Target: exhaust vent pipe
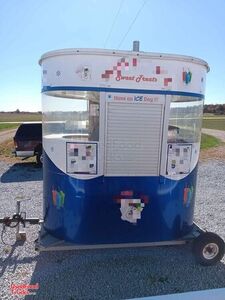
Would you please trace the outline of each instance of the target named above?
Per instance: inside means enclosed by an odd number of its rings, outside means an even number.
[[[133,51],[135,52],[139,52],[140,42],[138,41],[133,41]]]

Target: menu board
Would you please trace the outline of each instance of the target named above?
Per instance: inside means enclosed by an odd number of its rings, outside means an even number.
[[[97,143],[85,143],[73,142],[69,142],[66,144],[67,158],[67,173],[80,174],[97,174]]]
[[[168,144],[168,149],[167,168],[167,175],[186,174],[190,172],[192,146],[191,144],[178,144],[170,143],[172,144]]]

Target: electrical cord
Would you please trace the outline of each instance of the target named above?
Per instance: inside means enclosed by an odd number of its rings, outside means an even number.
[[[117,49],[118,48],[119,49],[126,37],[130,31],[132,27],[136,21],[139,15],[144,7],[148,0],[145,0],[140,8],[136,14],[127,31],[123,37],[118,45]]]
[[[121,0],[120,3],[119,8],[116,15],[115,16],[114,20],[113,21],[108,35],[106,39],[104,44],[104,48],[105,48],[111,35],[117,19],[118,19],[119,14],[123,3],[124,1],[125,0]]]
[[[1,237],[1,241],[4,245],[11,246],[12,246],[12,245],[5,242],[4,239],[4,235],[6,232],[6,227],[13,228],[15,228],[20,225],[18,224],[21,222],[24,226],[25,224],[23,219],[20,214],[15,214],[14,216],[13,214],[12,220],[10,217],[6,217],[4,218],[3,227],[2,229],[0,239]],[[15,220],[15,225],[14,223]]]

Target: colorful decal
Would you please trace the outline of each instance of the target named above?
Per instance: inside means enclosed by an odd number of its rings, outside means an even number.
[[[141,213],[148,202],[148,196],[144,195],[138,195],[134,194],[134,192],[130,190],[126,190],[128,191],[121,191],[120,195],[119,196],[115,198],[116,202],[121,204],[120,205],[121,219],[128,222],[133,224],[137,224],[137,220],[142,218],[141,217]]]
[[[186,187],[184,188],[183,201],[183,205],[188,208],[190,206],[192,198],[193,198],[194,191],[194,187],[192,186],[190,187]]]
[[[89,66],[80,66],[76,71],[77,74],[79,74],[81,79],[84,80],[90,80],[91,78],[91,70]]]
[[[59,190],[54,189],[54,186],[52,189],[52,197],[53,205],[56,206],[57,209],[63,208],[64,207],[65,197],[65,193],[61,190],[57,191]]]
[[[149,72],[157,76],[147,76],[142,73],[137,74],[137,66],[140,69],[137,58],[130,58],[131,62],[130,64],[129,58],[127,58],[123,57],[116,62],[118,63],[111,68],[112,69],[107,69],[101,74],[101,78],[106,80],[107,81],[111,79],[109,78],[115,78],[116,81],[127,81],[140,83],[144,82],[149,83],[158,83],[158,81],[163,83],[164,87],[169,87],[173,80],[172,77],[168,77],[168,75],[165,77],[161,75],[169,74],[167,70],[158,65],[154,67],[152,71]],[[130,66],[131,67],[136,70],[136,74],[135,75],[131,74],[124,74],[124,71],[128,71]]]
[[[160,66],[156,66],[155,68],[155,72],[154,73],[158,75],[163,74],[168,74],[168,71]]]
[[[138,83],[143,81],[146,82],[157,82],[157,78],[155,77],[147,77],[142,74],[134,76],[135,75],[130,75],[128,76],[122,75],[122,71],[128,71],[130,65],[132,68],[136,68],[138,66],[138,62],[137,58],[134,58],[130,60],[132,61],[130,64],[129,58],[128,58],[122,57],[124,58],[119,59],[117,63],[117,65],[115,65],[110,69],[105,70],[103,74],[101,74],[101,77],[104,79],[109,80],[111,76],[112,77],[115,77],[116,81],[134,81]]]
[[[105,70],[105,72],[100,76],[104,79],[109,79],[111,75],[115,75],[117,78],[120,77],[121,77],[121,73],[122,69],[127,70],[129,70],[129,67],[130,63],[128,58],[122,57],[123,58],[119,59],[116,65],[114,65],[112,69]],[[137,66],[137,59],[135,58],[133,58],[132,62],[132,66],[135,67]]]
[[[188,70],[189,71],[183,71],[182,73],[182,77],[183,81],[185,84],[189,84],[191,81],[192,77],[192,73]]]

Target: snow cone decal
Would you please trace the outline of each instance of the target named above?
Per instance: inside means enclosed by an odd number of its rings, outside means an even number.
[[[140,195],[136,194],[135,195],[133,191],[121,191],[120,195],[119,196],[115,198],[116,202],[121,204],[120,205],[121,219],[128,222],[133,224],[137,224],[137,220],[141,219],[141,215],[143,210],[145,206],[148,202],[148,196],[144,195]]]
[[[189,84],[190,83],[192,78],[192,73],[188,70],[189,71],[184,71],[183,69],[182,76],[183,81],[185,84]]]
[[[58,190],[53,187],[52,190],[52,200],[54,207],[55,205],[57,209],[63,208],[64,206],[65,197],[65,193],[62,190],[58,189]]]

